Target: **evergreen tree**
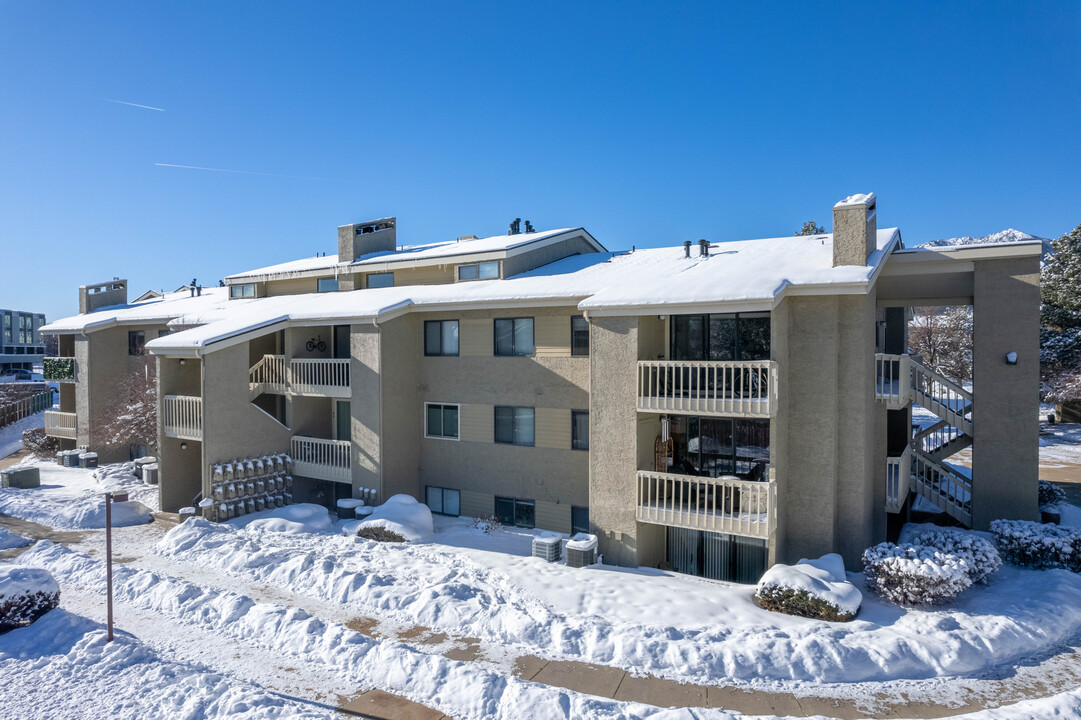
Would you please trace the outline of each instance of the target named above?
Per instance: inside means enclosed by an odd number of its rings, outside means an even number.
[[[1053,241],[1054,254],[1050,255],[1041,272],[1041,362],[1044,379],[1060,399],[1064,396],[1060,391],[1070,387],[1077,388],[1077,383],[1071,381],[1081,369],[1081,224],[1072,231]]]
[[[818,225],[813,219],[805,222],[800,230],[794,236],[808,236],[821,234],[825,234],[826,230]]]

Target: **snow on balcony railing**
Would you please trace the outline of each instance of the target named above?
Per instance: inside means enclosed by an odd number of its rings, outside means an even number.
[[[298,436],[294,436],[291,440],[290,454],[294,464],[293,472],[298,475],[317,479],[344,482],[351,482],[350,442]]]
[[[47,410],[44,413],[44,422],[45,434],[52,437],[57,437],[71,439],[77,439],[77,418],[76,413]]]
[[[639,361],[638,366],[638,410],[646,412],[668,412],[767,418],[771,416],[775,387],[775,365],[771,360],[755,361]]]
[[[191,440],[201,440],[203,431],[202,402],[201,397],[189,396],[165,395],[162,404],[162,420],[165,436],[173,438]]]
[[[765,539],[769,538],[775,525],[775,483],[746,481],[733,477],[712,478],[642,471],[637,472],[637,521]]]
[[[311,359],[293,359],[290,364],[289,390],[296,395],[307,395],[327,397],[350,397],[349,366],[350,362],[349,358],[339,359],[327,359],[313,358]]]

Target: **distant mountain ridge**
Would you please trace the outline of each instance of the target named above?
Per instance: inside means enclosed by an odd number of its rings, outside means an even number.
[[[1027,241],[1041,241],[1043,248],[1043,256],[1053,252],[1050,239],[1038,237],[1012,228],[1004,230],[981,237],[961,237],[937,240],[925,243],[921,247],[938,247],[972,245],[982,245],[1004,243],[1011,243]]]

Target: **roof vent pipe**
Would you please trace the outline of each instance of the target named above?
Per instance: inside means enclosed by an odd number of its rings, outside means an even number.
[[[683,242],[685,253],[685,257],[690,259],[691,255],[691,245],[693,244],[688,240]]]
[[[709,242],[703,238],[698,241],[700,250],[700,256],[705,257],[709,257]]]

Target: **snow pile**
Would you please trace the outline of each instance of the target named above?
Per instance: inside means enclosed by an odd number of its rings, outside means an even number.
[[[400,536],[408,541],[418,541],[430,537],[434,531],[431,510],[410,495],[400,494],[391,497],[381,505],[375,508],[373,513],[364,520],[347,523],[343,527],[343,534],[354,535],[362,528],[381,527]]]
[[[23,448],[23,431],[44,426],[44,412],[39,412],[17,421],[0,429],[0,458],[3,458]]]
[[[832,552],[817,559],[800,559],[796,565],[775,564],[763,576],[757,585],[756,598],[767,609],[788,614],[831,620],[849,621],[856,616],[862,602],[862,592],[847,580],[842,557]]]
[[[918,525],[907,525],[899,538],[902,543],[933,548],[945,553],[958,557],[965,568],[973,584],[986,582],[988,577],[999,570],[1002,564],[1001,557],[992,543],[975,533],[954,528],[939,527],[932,524],[922,526]]]
[[[24,547],[30,544],[31,540],[8,530],[0,526],[0,550],[4,550],[14,548]]]
[[[1062,568],[1081,573],[1081,530],[1075,528],[1017,520],[993,520],[990,529],[996,545],[1005,558],[1016,565],[1038,569],[1051,568]]]
[[[47,570],[17,565],[2,565],[0,569],[0,634],[26,624],[32,623],[59,604],[59,585]]]
[[[158,508],[158,487],[145,485],[129,471],[132,464],[108,465],[95,469],[65,468],[49,460],[27,459],[16,467],[34,466],[39,469],[41,486],[29,489],[0,488],[0,513],[59,529],[86,529],[103,528],[105,524],[104,492],[128,492],[129,501],[112,505],[113,525],[120,526],[148,523],[152,520],[152,511]]]
[[[964,562],[958,556],[943,552],[933,547],[918,545],[897,545],[887,542],[868,548],[862,558],[867,588],[886,599],[902,605],[940,604],[949,602],[972,585],[972,579]]]
[[[332,525],[328,510],[320,505],[305,503],[300,503],[255,514],[247,523],[239,522],[252,530],[291,534],[312,533],[320,533],[328,531]]]
[[[118,631],[113,642],[107,642],[105,630],[100,624],[58,608],[32,625],[6,634],[0,644],[0,685],[3,689],[3,715],[12,718],[62,718],[94,720],[105,718],[132,720],[139,718],[184,718],[188,720],[278,720],[285,718],[300,720],[329,720],[342,717],[333,711],[209,671],[204,666],[164,660],[134,637]]]

